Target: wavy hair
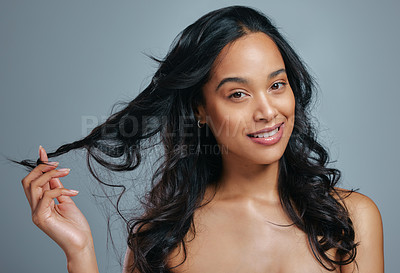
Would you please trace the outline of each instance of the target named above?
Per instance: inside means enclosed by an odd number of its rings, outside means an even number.
[[[142,273],[153,272],[169,272],[173,269],[168,267],[168,256],[178,245],[182,247],[186,259],[185,235],[191,230],[195,231],[193,217],[195,210],[201,207],[207,185],[218,185],[222,167],[221,151],[208,126],[200,129],[196,126],[196,108],[203,103],[202,87],[209,80],[212,67],[217,56],[226,45],[250,33],[263,32],[275,42],[282,56],[295,99],[295,120],[293,132],[280,163],[278,187],[281,204],[287,214],[296,226],[307,234],[309,244],[315,257],[323,267],[329,270],[353,262],[356,255],[356,244],[353,225],[343,201],[343,195],[334,188],[340,178],[340,171],[327,166],[329,162],[329,154],[317,140],[309,109],[315,88],[314,80],[297,54],[265,15],[251,8],[240,6],[232,6],[210,12],[183,30],[174,41],[166,57],[162,60],[154,59],[160,64],[149,85],[135,98],[80,140],[61,146],[47,156],[55,157],[76,149],[86,149],[88,167],[92,175],[103,185],[111,186],[97,177],[91,164],[90,158],[109,170],[116,172],[132,171],[141,164],[144,150],[159,143],[164,148],[160,159],[160,164],[151,179],[151,188],[144,197],[144,215],[127,219],[122,215],[117,204],[117,211],[125,220],[128,233],[127,243],[134,255],[132,271],[136,270]],[[43,162],[39,159],[35,162],[30,160],[14,161],[31,169]],[[339,258],[333,258],[326,253],[334,248]],[[117,201],[126,190],[122,184],[123,190]],[[120,159],[117,163],[109,159]]]

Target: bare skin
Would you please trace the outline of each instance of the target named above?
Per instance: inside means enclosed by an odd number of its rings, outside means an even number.
[[[199,119],[210,126],[219,144],[227,147],[228,152],[223,155],[223,175],[213,199],[214,189],[208,188],[205,200],[212,201],[196,211],[194,217],[196,232],[195,238],[190,232],[186,235],[187,259],[183,264],[175,268],[174,272],[202,273],[207,272],[229,273],[250,272],[286,273],[307,272],[331,272],[322,267],[314,257],[307,241],[306,234],[294,226],[282,227],[276,225],[290,225],[290,221],[280,205],[277,188],[278,178],[278,160],[283,154],[293,127],[294,115],[294,97],[285,73],[280,73],[269,79],[270,74],[286,67],[276,46],[269,37],[261,33],[253,33],[242,38],[224,48],[217,59],[211,79],[204,87],[205,105],[199,108]],[[381,217],[375,205],[368,197],[354,193],[344,200],[355,226],[356,241],[360,242],[357,258],[358,269],[354,264],[336,268],[335,272],[365,272],[378,273],[383,272],[383,245]],[[285,122],[284,135],[278,143],[268,146],[264,146],[252,142],[247,138],[247,134],[279,123]],[[170,256],[169,266],[179,265],[183,260],[183,252],[178,247]],[[125,265],[130,264],[133,260],[132,253],[127,249]],[[226,81],[221,85],[222,80],[228,78],[238,78],[242,80]],[[332,257],[336,254],[334,249],[329,252]]]
[[[268,272],[275,273],[331,272],[323,268],[314,257],[307,241],[306,234],[294,226],[280,227],[273,224],[290,224],[279,203],[270,203],[264,200],[257,200],[238,196],[232,198],[222,199],[215,198],[206,206],[198,210],[195,215],[196,235],[194,240],[192,234],[187,234],[187,246],[188,252],[187,259],[182,266],[177,267],[173,272],[188,272],[192,273],[203,272],[216,272],[220,273],[229,272]],[[358,193],[348,198],[347,203],[356,225],[357,241],[361,242],[357,259],[359,270],[356,269],[354,263],[347,266],[337,268],[334,272],[383,272],[383,263],[382,228],[378,211],[370,199]],[[177,265],[183,261],[183,252],[177,249],[171,255],[170,266]],[[328,252],[333,256],[335,250]]]
[[[229,200],[214,200],[195,213],[196,236],[194,240],[190,233],[187,237],[187,261],[172,271],[178,273],[183,272],[192,273],[213,272],[217,273],[234,272],[292,273],[315,272],[331,272],[323,268],[315,259],[307,244],[305,234],[295,227],[279,227],[267,222],[265,214],[273,218],[272,222],[282,224],[287,219],[277,204],[270,204],[260,201],[251,201],[245,198],[233,198]],[[354,193],[345,200],[355,227],[356,241],[360,243],[356,260],[358,269],[354,263],[337,269],[332,272],[351,273],[384,273],[382,225],[379,212],[374,203],[367,197],[358,193]],[[170,266],[179,265],[183,260],[183,253],[177,248],[170,256]],[[125,260],[125,268],[134,262],[132,253],[128,247]],[[282,222],[277,222],[280,216]]]
[[[25,177],[21,181],[32,212],[32,221],[61,247],[65,254],[68,262],[67,266],[70,273],[97,273],[98,269],[90,227],[85,217],[77,207],[70,197],[78,195],[77,191],[65,189],[59,178],[69,174],[70,169],[56,169],[59,162],[49,162],[51,165],[41,164],[35,168]],[[39,152],[40,159],[44,162],[48,162],[47,153],[44,148],[40,147]],[[54,203],[56,198],[59,204]]]
[[[315,259],[307,243],[306,235],[294,226],[281,227],[277,225],[291,225],[290,221],[280,205],[277,188],[279,161],[283,154],[293,129],[295,109],[294,96],[288,81],[283,60],[276,46],[270,38],[262,33],[251,33],[224,48],[216,60],[210,80],[203,88],[205,104],[198,108],[198,118],[210,127],[219,144],[228,150],[222,154],[223,165],[222,177],[215,195],[213,188],[209,188],[204,201],[212,200],[208,204],[195,212],[196,237],[190,231],[186,236],[188,255],[186,261],[173,271],[194,273],[213,272],[219,273],[230,272],[266,272],[270,273],[327,272]],[[21,181],[32,212],[33,222],[58,244],[66,254],[69,272],[97,273],[98,271],[90,228],[85,218],[70,197],[78,194],[64,188],[59,179],[68,174],[68,170],[56,170],[57,164],[50,166],[40,164]],[[345,199],[345,204],[348,208],[355,227],[356,241],[360,242],[357,258],[358,269],[353,264],[339,268],[334,272],[383,273],[383,241],[381,217],[375,204],[367,197],[356,193]],[[282,138],[272,145],[262,145],[254,142],[246,135],[282,123]],[[178,247],[170,256],[169,265],[179,265],[183,259],[183,254]],[[124,270],[133,262],[132,252],[128,249],[126,255]],[[48,160],[45,150],[40,149],[40,158],[44,161]],[[334,249],[330,254],[335,255]]]

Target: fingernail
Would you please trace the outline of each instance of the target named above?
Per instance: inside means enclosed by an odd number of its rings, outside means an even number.
[[[48,162],[46,163],[54,166],[56,166],[60,163],[58,162]]]
[[[60,172],[68,172],[71,170],[68,168],[62,168],[57,170]]]
[[[70,194],[74,194],[75,195],[79,193],[79,191],[75,190],[68,189],[64,189],[63,188],[62,193],[67,195]]]
[[[42,150],[42,146],[40,144],[39,149],[39,157],[41,157]]]

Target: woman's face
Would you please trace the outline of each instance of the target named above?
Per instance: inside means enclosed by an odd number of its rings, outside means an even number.
[[[286,74],[283,59],[276,45],[266,34],[260,32],[249,34],[224,47],[214,63],[210,79],[203,87],[204,104],[198,108],[202,123],[207,123],[221,148],[223,157],[235,158],[244,162],[259,164],[270,164],[279,160],[283,154],[293,129],[295,110],[295,99]]]

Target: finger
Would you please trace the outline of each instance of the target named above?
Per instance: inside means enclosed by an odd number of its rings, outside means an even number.
[[[54,164],[50,165],[40,164],[34,169],[24,178],[21,180],[24,191],[28,201],[30,205],[32,205],[31,196],[31,183],[38,178],[45,172],[47,172],[56,168],[58,164],[58,162],[50,162]]]
[[[45,225],[44,221],[50,217],[51,210],[54,208],[54,201],[53,199],[64,195],[67,196],[76,196],[78,193],[78,191],[70,190],[63,188],[56,188],[56,189],[45,191],[36,208],[32,214],[32,219],[35,224],[40,227]]]
[[[48,158],[46,153],[42,147],[40,145],[39,150],[39,156],[42,161],[48,163],[46,164],[40,164],[36,167],[26,176],[21,181],[24,187],[28,187],[30,182],[36,179],[44,173],[53,169],[59,165],[59,162],[48,162]]]
[[[43,194],[43,196],[40,201],[37,207],[38,210],[43,210],[41,209],[47,208],[51,205],[54,198],[57,198],[61,196],[74,196],[78,194],[80,192],[75,190],[62,188],[56,188],[56,189],[45,191]]]
[[[50,185],[50,189],[60,188],[64,188],[64,187],[61,182],[59,178],[52,178],[49,183]]]
[[[39,156],[40,160],[44,162],[48,162],[48,157],[46,152],[44,148],[40,145],[39,148]],[[43,190],[49,190],[50,188],[49,183],[47,183],[47,184],[43,186]]]
[[[55,169],[47,172],[43,174],[39,177],[33,181],[31,183],[31,188],[35,188],[42,187],[47,183],[53,178],[56,178],[63,177],[69,174],[70,170],[69,168],[63,168],[61,169]]]
[[[59,178],[52,178],[49,183],[50,187],[50,189],[60,188],[64,188],[64,187]],[[72,199],[68,196],[58,196],[57,199],[59,203],[68,202],[72,201]]]
[[[39,177],[44,173],[54,169],[58,166],[59,162],[49,162],[47,163],[51,165],[41,164],[40,164],[36,167],[26,176],[21,180],[22,183],[24,188],[28,188],[29,187],[31,182]]]
[[[44,192],[42,186],[49,182],[52,178],[63,177],[69,174],[69,169],[57,169],[45,173],[41,176],[35,180],[31,182],[31,185],[28,191],[29,191],[32,211],[34,211],[40,199],[41,199]]]
[[[48,158],[46,150],[40,145],[39,148],[39,156],[41,160],[47,162],[48,160]]]

